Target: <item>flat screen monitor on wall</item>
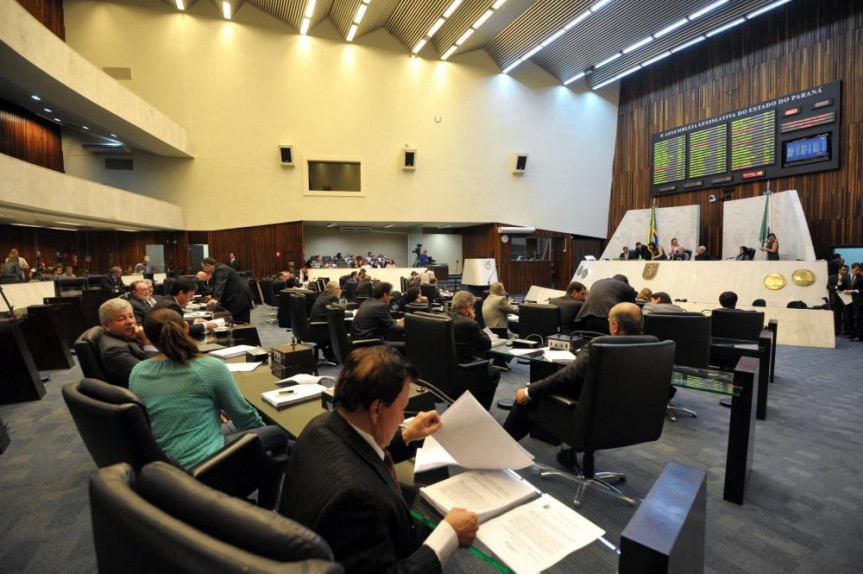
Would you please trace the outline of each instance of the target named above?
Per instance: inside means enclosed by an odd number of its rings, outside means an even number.
[[[304,165],[305,193],[311,195],[328,196],[351,196],[364,195],[362,160],[355,158],[310,158],[305,160]]]
[[[863,245],[838,245],[832,247],[832,252],[840,254],[849,267],[854,263],[863,263]]]

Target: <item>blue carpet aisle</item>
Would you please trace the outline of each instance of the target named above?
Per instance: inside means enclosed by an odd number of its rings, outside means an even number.
[[[706,571],[713,573],[774,572],[793,573],[858,571],[863,559],[863,485],[859,480],[863,467],[863,344],[840,339],[835,350],[779,346],[777,353],[776,382],[771,385],[768,420],[757,423],[754,464],[743,507],[721,500],[729,411],[717,405],[717,396],[693,391],[679,391],[675,403],[698,410],[698,419],[680,417],[677,423],[667,422],[661,439],[654,443],[597,454],[597,468],[627,473],[626,491],[642,497],[670,459],[708,471]],[[88,573],[96,571],[87,497],[87,480],[95,467],[80,439],[59,392],[63,384],[81,378],[79,367],[52,373],[45,398],[40,402],[0,406],[0,416],[7,425],[12,442],[0,459],[0,573]],[[259,307],[251,315],[265,345],[281,344],[290,340],[284,329],[264,324],[269,308]],[[510,396],[528,379],[527,366],[514,365],[511,372],[503,374],[497,397]],[[524,443],[544,463],[553,464],[556,449],[528,438]],[[492,414],[501,422],[506,413],[493,407]],[[322,374],[336,374],[338,369],[329,367]]]

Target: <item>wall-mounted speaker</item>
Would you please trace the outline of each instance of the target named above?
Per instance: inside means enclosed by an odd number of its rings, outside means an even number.
[[[280,164],[283,166],[287,166],[292,167],[295,165],[294,160],[293,145],[278,145],[279,151]]]
[[[527,166],[528,154],[514,153],[511,161],[513,174],[524,174]]]
[[[408,148],[402,150],[402,169],[408,171],[416,169],[416,156],[417,152],[416,149],[406,149]]]

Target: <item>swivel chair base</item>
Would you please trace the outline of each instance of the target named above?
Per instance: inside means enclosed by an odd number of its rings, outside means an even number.
[[[697,412],[693,410],[686,408],[677,406],[669,402],[667,406],[666,413],[667,417],[673,422],[677,422],[677,418],[675,413],[680,413],[689,415],[693,418],[697,418]]]
[[[583,497],[588,484],[592,484],[600,487],[629,506],[633,506],[637,503],[635,499],[627,496],[613,485],[621,482],[625,482],[625,475],[621,473],[605,472],[595,472],[592,478],[588,478],[583,474],[576,476],[557,470],[543,470],[539,473],[541,478],[547,478],[553,476],[558,476],[575,482],[577,486],[575,496],[573,500],[573,504],[576,508],[581,506]]]

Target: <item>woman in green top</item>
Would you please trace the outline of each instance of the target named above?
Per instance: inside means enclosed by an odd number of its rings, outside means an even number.
[[[129,386],[143,401],[148,410],[153,433],[157,442],[167,455],[184,468],[188,468],[205,459],[245,432],[250,430],[259,436],[266,450],[275,454],[288,452],[288,436],[276,427],[265,427],[260,416],[241,394],[230,372],[219,359],[199,354],[195,341],[188,336],[188,325],[179,314],[169,308],[150,312],[144,323],[144,332],[161,353],[136,365],[130,375]],[[220,414],[224,410],[240,433],[223,436]]]

